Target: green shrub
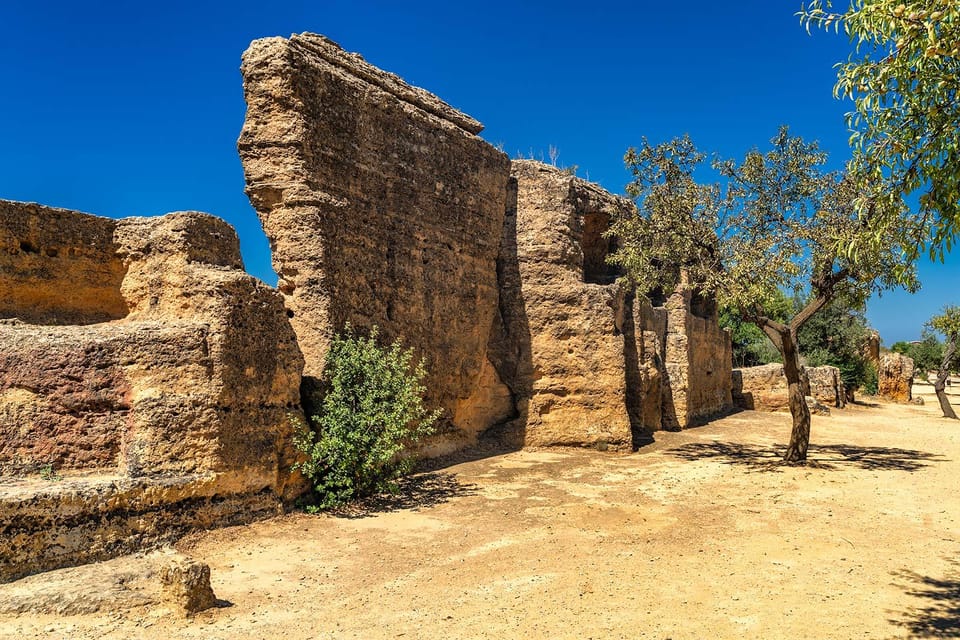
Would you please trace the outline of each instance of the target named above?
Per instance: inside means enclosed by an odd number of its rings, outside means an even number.
[[[809,366],[831,365],[839,368],[842,382],[847,389],[861,389],[866,393],[873,395],[876,389],[876,371],[865,356],[863,349],[871,333],[865,316],[863,304],[856,304],[842,297],[830,302],[801,327],[797,336],[801,351]]]
[[[873,362],[866,361],[862,385],[861,387],[864,393],[868,395],[876,395],[878,391],[878,372],[876,367]]]
[[[397,491],[396,479],[410,471],[414,462],[409,453],[409,446],[431,434],[440,411],[428,412],[423,405],[425,366],[423,359],[412,367],[413,350],[404,348],[399,339],[386,349],[377,345],[378,329],[374,326],[367,337],[357,335],[348,324],[343,333],[333,339],[326,359],[322,382],[324,392],[319,414],[311,418],[311,430],[302,424],[294,438],[294,444],[306,457],[294,466],[313,484],[319,509],[325,509],[377,493]]]

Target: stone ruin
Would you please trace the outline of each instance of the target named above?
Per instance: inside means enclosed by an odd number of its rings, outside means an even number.
[[[524,445],[590,445],[622,447],[636,446],[653,430],[682,428],[731,408],[730,376],[731,350],[729,335],[719,328],[715,310],[697,308],[690,293],[676,293],[656,307],[629,294],[615,281],[617,274],[606,262],[615,242],[606,234],[613,216],[634,205],[568,173],[536,161],[513,161],[513,189],[508,206],[498,270],[500,277],[500,310],[488,353],[515,398],[517,419],[505,427],[512,440]]]
[[[31,204],[0,201],[0,518],[0,581],[31,572],[98,559],[166,540],[190,528],[240,523],[277,513],[282,503],[302,490],[291,479],[290,415],[299,413],[299,385],[302,360],[279,294],[242,271],[238,239],[232,228],[219,219],[199,213],[176,213],[156,218],[107,219]],[[58,482],[39,482],[32,473],[66,477]]]
[[[442,407],[454,429],[445,440],[454,448],[470,440],[508,409],[498,399],[496,372],[488,365],[485,352],[498,300],[496,263],[500,244],[510,170],[510,159],[476,136],[483,126],[430,94],[372,66],[320,36],[305,34],[256,40],[244,54],[242,68],[248,111],[238,145],[247,181],[247,191],[271,243],[274,267],[306,362],[304,372],[308,396],[322,370],[328,340],[348,322],[361,330],[376,324],[387,341],[401,336],[428,360],[428,404]]]
[[[764,411],[788,410],[788,393],[782,365],[775,363],[733,370],[733,403],[740,408]],[[901,354],[891,352],[880,354],[877,348],[877,359],[873,361],[878,373],[877,397],[894,402],[907,403],[912,400],[912,388],[914,376],[914,364],[912,359]],[[853,391],[846,389],[840,377],[840,369],[830,366],[804,367],[802,382],[806,395],[828,407],[844,408],[847,402],[853,400]]]
[[[239,144],[250,195],[273,248],[274,265],[305,359],[305,392],[320,373],[329,337],[348,323],[356,327],[379,326],[386,338],[401,336],[429,361],[430,402],[445,408],[448,430],[432,444],[431,453],[449,451],[473,442],[492,425],[517,444],[632,444],[637,428],[681,427],[729,408],[730,339],[718,328],[715,313],[696,317],[682,295],[664,309],[636,310],[639,333],[634,332],[633,303],[622,294],[605,262],[610,246],[604,235],[614,209],[632,205],[591,184],[539,163],[514,162],[476,136],[483,126],[434,97],[369,64],[320,35],[305,34],[255,41],[244,55],[243,70],[248,113]]]
[[[769,364],[733,370],[733,401],[736,406],[743,409],[762,411],[789,411],[788,385],[783,371],[783,365],[778,363]],[[827,365],[818,367],[803,367],[801,373],[801,385],[809,404],[818,403],[828,408],[844,408],[847,403],[847,393],[841,377],[839,368]]]
[[[908,403],[913,399],[912,390],[915,373],[915,366],[912,358],[895,352],[881,353],[876,363],[878,374],[878,396],[891,401],[901,403]]]
[[[247,115],[238,145],[250,197],[270,241],[279,282],[276,291],[243,273],[236,234],[225,222],[197,212],[112,220],[31,204],[0,201],[0,580],[110,556],[171,540],[189,529],[245,522],[274,514],[305,487],[289,470],[294,457],[289,435],[315,397],[329,339],[348,323],[361,330],[377,325],[386,339],[401,337],[428,361],[428,403],[444,408],[445,428],[420,454],[438,455],[472,445],[484,434],[515,446],[561,445],[632,448],[656,430],[686,427],[731,408],[730,338],[719,326],[713,305],[689,292],[638,298],[617,284],[604,259],[613,247],[606,233],[612,214],[633,204],[551,166],[509,159],[477,136],[482,126],[434,96],[374,67],[319,35],[256,40],[242,58]]]

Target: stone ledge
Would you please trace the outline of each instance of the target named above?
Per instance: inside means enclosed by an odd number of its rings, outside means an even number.
[[[169,544],[190,531],[252,522],[279,514],[283,510],[280,498],[270,487],[235,494],[217,493],[223,484],[216,474],[141,477],[133,478],[117,475],[84,474],[66,476],[57,480],[46,480],[38,477],[4,478],[0,485],[0,582],[11,581],[33,573],[112,558],[122,554]]]

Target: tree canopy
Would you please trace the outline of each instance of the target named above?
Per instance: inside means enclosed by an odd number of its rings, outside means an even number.
[[[890,216],[891,223],[882,227],[882,243],[865,242],[876,230],[861,219],[853,205],[858,186],[842,173],[822,170],[827,158],[816,143],[808,143],[781,127],[768,152],[749,151],[742,162],[719,160],[712,165],[726,185],[699,183],[694,175],[704,170],[705,157],[687,136],[654,146],[644,139],[641,147],[627,151],[625,160],[634,177],[627,189],[639,206],[615,219],[609,232],[619,239],[619,247],[609,260],[624,269],[627,281],[642,293],[688,286],[714,298],[719,305],[732,310],[761,329],[782,355],[795,427],[784,459],[795,463],[806,459],[810,416],[800,387],[797,330],[831,300],[843,295],[852,304],[862,304],[872,291],[892,287],[904,282],[915,288],[913,266],[902,251],[906,227],[896,213]],[[785,291],[805,292],[810,301],[787,322],[768,317],[767,311]],[[839,247],[860,246],[856,252],[840,251]]]
[[[853,100],[853,110],[847,114],[853,158],[850,167],[860,186],[857,201],[859,213],[877,223],[883,214],[895,211],[905,196],[918,193],[919,209],[908,250],[916,255],[930,242],[930,253],[941,257],[950,250],[960,226],[960,30],[960,4],[955,0],[851,0],[845,12],[833,12],[830,0],[808,0],[799,14],[804,25],[845,30],[854,48],[847,61],[838,65],[838,78],[834,91],[836,97]],[[874,239],[882,241],[882,224],[878,224]]]
[[[643,292],[661,288],[668,291],[681,285],[681,270],[699,290],[714,297],[720,306],[733,309],[748,320],[768,320],[767,309],[780,309],[784,291],[807,292],[814,300],[823,293],[826,298],[802,320],[841,294],[853,305],[861,305],[873,291],[900,286],[902,274],[910,290],[917,287],[913,264],[901,251],[910,225],[904,221],[884,227],[884,243],[867,246],[863,239],[875,230],[862,223],[852,205],[858,186],[841,172],[824,172],[827,156],[815,142],[808,143],[781,127],[767,152],[751,150],[740,164],[732,160],[717,160],[711,165],[725,185],[698,183],[694,174],[706,170],[706,157],[687,136],[654,146],[644,139],[640,147],[629,149],[624,159],[633,177],[626,190],[638,203],[637,211],[615,219],[609,233],[623,240],[610,261],[623,268],[630,282]],[[852,255],[837,248],[863,243],[863,250]]]

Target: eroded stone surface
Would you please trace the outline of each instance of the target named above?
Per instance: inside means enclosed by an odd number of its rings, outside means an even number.
[[[686,289],[669,295],[662,308],[653,308],[644,312],[641,324],[644,331],[653,331],[660,346],[662,405],[662,427],[669,429],[678,429],[701,423],[708,418],[729,410],[732,405],[731,385],[732,347],[729,333],[720,327],[715,304]]]
[[[764,365],[733,370],[733,398],[737,406],[746,409],[765,411],[789,411],[789,398],[787,382],[783,372],[783,364],[772,363]],[[832,366],[803,367],[801,373],[801,385],[805,396],[809,397],[808,404],[813,401],[826,407],[843,408],[847,401],[847,394],[841,378],[839,369]]]
[[[164,602],[176,612],[181,615],[190,616],[215,606],[217,601],[216,597],[210,585],[210,569],[208,565],[187,557],[179,557],[170,561],[159,569],[158,576],[162,587],[161,591]]]
[[[606,262],[614,241],[605,236],[611,217],[634,205],[562,170],[536,161],[513,162],[516,196],[510,196],[498,269],[501,286],[500,312],[489,353],[504,381],[516,395],[519,418],[512,425],[512,438],[529,445],[590,445],[622,447],[636,445],[644,433],[664,427],[683,428],[704,417],[730,408],[730,343],[728,334],[718,327],[715,312],[698,314],[690,293],[676,293],[664,307],[655,307],[623,290],[615,281],[616,273]]]
[[[846,388],[842,381],[840,369],[834,366],[824,365],[824,366],[804,368],[809,384],[809,395],[828,407],[842,408],[846,406],[847,398]]]
[[[430,94],[368,64],[322,36],[303,34],[255,41],[244,54],[242,68],[248,111],[238,145],[247,181],[247,191],[273,248],[273,263],[305,360],[305,385],[320,375],[329,339],[348,322],[361,329],[377,324],[387,342],[399,336],[428,360],[428,404],[445,408],[447,421],[458,431],[445,436],[458,443],[474,438],[477,427],[497,417],[478,419],[479,405],[498,407],[478,388],[486,361],[486,348],[498,300],[495,262],[499,249],[509,172],[509,158],[476,136],[481,125]]]
[[[0,580],[30,572],[95,559],[153,544],[196,526],[247,521],[276,511],[282,499],[295,496],[303,486],[288,473],[294,454],[290,442],[290,414],[299,415],[299,385],[302,360],[279,295],[242,271],[237,235],[225,222],[202,213],[178,213],[156,218],[105,219],[31,204],[0,201],[0,243],[18,251],[2,257],[14,266],[0,272],[0,289],[14,292],[0,316],[0,420],[0,547]],[[118,265],[119,280],[100,279],[96,288],[70,285],[92,277],[90,265]],[[29,288],[32,273],[43,293],[42,313],[30,306],[36,298],[15,292]],[[121,299],[122,318],[96,315],[100,302]],[[74,486],[56,478],[83,472],[92,484]],[[68,260],[74,243],[87,241],[79,262]]]
[[[906,403],[911,401],[914,375],[914,362],[911,358],[895,352],[888,352],[880,355],[878,369],[878,396],[895,402]]]
[[[127,268],[119,255],[115,238],[116,221],[94,216],[76,217],[76,212],[28,203],[11,203],[0,199],[0,318],[18,318],[26,322],[42,324],[90,324],[125,317],[129,309],[119,289]]]
[[[778,363],[769,364],[733,370],[733,398],[738,407],[751,410],[770,411],[789,410],[789,397],[787,383],[783,371],[783,365]],[[809,395],[809,381],[802,380],[805,395]]]
[[[624,333],[625,299],[604,260],[609,251],[609,240],[603,237],[614,211],[631,204],[554,167],[531,161],[515,161],[516,199],[508,209],[500,261],[501,295],[498,335],[494,337],[490,352],[504,380],[518,398],[519,415],[511,437],[526,445],[606,445],[629,447],[632,443],[631,421],[627,411],[626,344],[635,337]]]

